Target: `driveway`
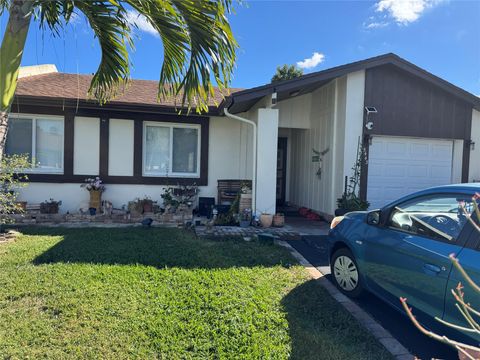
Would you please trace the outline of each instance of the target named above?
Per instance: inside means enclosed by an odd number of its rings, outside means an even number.
[[[429,359],[433,358],[442,359],[458,359],[456,352],[447,346],[431,339],[419,332],[403,314],[395,310],[373,295],[369,294],[363,298],[354,301],[367,312],[388,331],[414,355],[421,359]],[[302,240],[292,240],[288,243],[304,256],[311,264],[315,266],[330,279],[330,272],[326,245],[325,236],[313,235],[315,236],[304,236]]]

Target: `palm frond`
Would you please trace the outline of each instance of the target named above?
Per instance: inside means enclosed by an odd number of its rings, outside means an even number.
[[[129,4],[147,19],[160,35],[164,48],[164,56],[159,83],[159,96],[163,98],[182,95],[182,106],[195,107],[197,111],[208,110],[208,99],[214,95],[212,77],[221,89],[227,87],[230,82],[236,58],[235,51],[238,45],[234,38],[226,15],[231,11],[231,0],[216,1],[203,0],[129,0]]]
[[[127,48],[130,44],[133,47],[130,36],[130,29],[125,8],[120,4],[114,1],[76,1],[75,5],[86,17],[95,35],[98,39],[101,50],[101,60],[98,68],[93,77],[88,94],[99,100],[101,104],[113,98],[118,94],[119,90],[127,84],[129,77],[129,58]]]
[[[10,7],[11,0],[0,0],[0,16],[3,15],[4,11],[9,9]]]

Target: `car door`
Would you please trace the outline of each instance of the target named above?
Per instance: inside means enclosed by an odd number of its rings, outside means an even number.
[[[410,199],[402,203],[397,204],[388,210],[388,214],[384,226],[371,226],[365,240],[366,280],[369,288],[396,306],[400,306],[399,297],[406,297],[410,306],[414,307],[421,318],[425,314],[432,316],[443,316],[445,293],[449,275],[452,265],[449,258],[450,253],[458,253],[463,248],[458,242],[459,236],[466,221],[460,206],[467,196],[455,194],[433,194]]]
[[[465,302],[470,304],[473,309],[480,311],[480,294],[475,290],[455,267],[453,267],[448,281],[445,302],[445,311],[443,320],[456,325],[469,328],[470,326],[465,318],[456,306],[457,302],[452,293],[461,282]],[[469,225],[471,229],[469,233],[469,238],[464,248],[457,255],[459,262],[462,267],[473,281],[480,286],[480,231]],[[469,342],[465,337],[470,338],[472,344],[478,345],[480,341],[480,334],[472,332],[463,332],[463,337],[457,337],[453,334],[455,340],[465,341]],[[478,321],[478,317],[474,316],[472,317]]]

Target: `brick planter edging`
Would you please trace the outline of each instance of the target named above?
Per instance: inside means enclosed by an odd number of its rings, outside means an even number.
[[[328,293],[348,311],[364,328],[372,334],[375,339],[379,342],[398,360],[412,360],[416,358],[396,339],[366,312],[346,296],[339,291],[330,281],[325,278],[324,274],[315,267],[296,250],[291,245],[284,241],[277,241],[276,243],[281,246],[287,248],[292,255],[306,270],[313,279],[318,280],[320,285],[326,289]]]

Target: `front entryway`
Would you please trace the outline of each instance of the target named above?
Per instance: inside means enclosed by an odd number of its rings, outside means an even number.
[[[277,163],[277,171],[276,194],[276,198],[277,206],[281,206],[285,204],[286,188],[286,176],[287,154],[287,138],[283,137],[278,138]]]
[[[434,186],[444,185],[452,183],[452,173],[453,141],[433,139],[400,137],[374,136],[369,148],[367,197],[371,209],[378,208],[405,195]]]

